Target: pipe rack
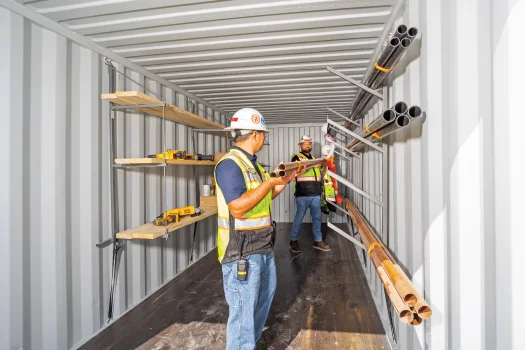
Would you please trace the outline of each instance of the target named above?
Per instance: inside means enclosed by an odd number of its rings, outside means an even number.
[[[326,69],[360,89],[347,117],[329,108],[327,110],[346,121],[345,127],[327,117],[327,124],[322,127],[327,136],[327,142],[354,154],[366,146],[382,155],[382,175],[380,183],[380,192],[378,196],[363,191],[363,157],[358,157],[357,167],[361,173],[359,184],[354,183],[333,172],[329,171],[331,177],[358,195],[362,208],[365,200],[380,206],[382,215],[379,237],[368,225],[356,206],[346,204],[344,209],[338,205],[333,206],[350,217],[349,226],[356,227],[362,242],[357,241],[354,236],[343,231],[329,222],[328,226],[367,252],[385,289],[385,298],[388,297],[401,322],[418,325],[432,314],[430,307],[413,286],[411,282],[394,260],[387,247],[382,243],[382,239],[386,239],[388,245],[388,201],[389,185],[388,170],[389,166],[388,145],[382,142],[383,138],[400,129],[409,125],[411,121],[420,117],[422,113],[420,106],[408,107],[406,103],[399,102],[389,108],[387,84],[382,86],[382,94],[377,90],[403,55],[417,34],[417,28],[409,28],[401,24],[388,42],[389,44],[380,55],[374,69],[360,83],[330,67]],[[382,111],[377,118],[364,125],[359,117],[372,98],[379,98],[382,102]],[[338,144],[336,138],[327,134],[332,130],[352,138],[349,144],[344,146]],[[396,339],[390,310],[388,308],[393,339]],[[352,132],[350,127],[362,127],[360,132]],[[364,257],[365,265],[368,260]]]

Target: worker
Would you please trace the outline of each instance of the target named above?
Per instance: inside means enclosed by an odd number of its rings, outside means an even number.
[[[272,200],[280,194],[288,183],[296,176],[303,173],[294,173],[284,177],[271,178],[262,166],[258,164],[256,155],[262,148],[268,131],[263,116],[256,109],[244,108],[235,113],[227,130],[231,132],[235,144],[225,156],[220,159],[215,169],[215,176],[217,184],[218,226],[218,258],[222,265],[224,292],[229,308],[229,316],[227,326],[227,349],[255,349],[257,342],[260,338],[266,321],[276,288],[276,271],[273,250],[275,238],[275,230],[271,216]]]
[[[300,249],[298,241],[298,237],[302,222],[307,210],[310,209],[310,213],[312,218],[312,225],[314,237],[314,241],[313,248],[325,252],[330,251],[331,247],[324,242],[322,238],[321,225],[321,197],[323,190],[323,179],[319,168],[312,168],[305,172],[301,175],[296,177],[295,182],[295,192],[296,212],[290,236],[290,248],[292,252],[299,253]],[[316,159],[311,155],[312,145],[312,139],[307,135],[303,135],[298,144],[300,147],[300,152],[293,155],[291,161],[294,162],[303,160]]]

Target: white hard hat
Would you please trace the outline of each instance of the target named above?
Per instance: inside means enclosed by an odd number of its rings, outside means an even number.
[[[322,158],[327,159],[331,157],[334,153],[335,147],[332,143],[331,145],[327,145],[323,146],[321,150],[321,154]]]
[[[251,131],[259,131],[268,132],[265,122],[265,120],[261,113],[255,109],[251,108],[242,108],[236,112],[233,116],[229,127],[225,128],[225,130],[230,131],[240,130]]]
[[[310,142],[311,144],[312,140],[310,137],[311,136],[305,135],[303,135],[301,138],[299,143],[297,144],[301,145],[299,144],[306,142]]]

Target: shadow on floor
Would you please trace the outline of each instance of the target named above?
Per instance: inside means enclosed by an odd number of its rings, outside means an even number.
[[[332,252],[320,252],[312,248],[313,240],[310,224],[304,224],[300,236],[302,254],[292,254],[288,247],[291,224],[277,224],[276,258],[278,286],[263,335],[257,349],[390,349],[356,252],[351,243],[324,225],[325,241],[333,247]],[[80,349],[225,349],[225,336],[228,308],[224,298],[222,283],[222,273],[214,250],[87,343]]]

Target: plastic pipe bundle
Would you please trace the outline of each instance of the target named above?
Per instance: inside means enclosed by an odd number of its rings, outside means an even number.
[[[345,199],[345,208],[350,215],[352,220],[360,235],[367,252],[376,269],[376,271],[395,310],[402,322],[417,325],[421,324],[423,319],[427,319],[431,317],[432,311],[429,305],[417,291],[411,282],[393,257],[373,231],[357,208],[353,205],[349,199]]]
[[[417,35],[418,33],[418,29],[414,27],[407,29],[406,25],[400,25],[380,55],[375,65],[375,69],[363,80],[363,84],[373,89],[377,89],[383,82],[386,77],[401,58]],[[361,89],[357,95],[350,111],[350,119],[357,119],[361,117],[362,113],[366,106],[372,98],[372,94],[368,93]]]

